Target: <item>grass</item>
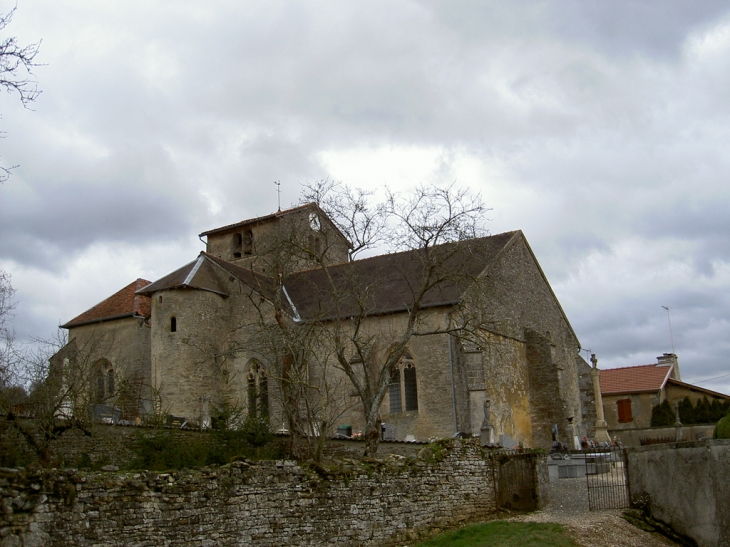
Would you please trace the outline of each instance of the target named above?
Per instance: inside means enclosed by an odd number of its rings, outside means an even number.
[[[428,541],[418,544],[417,547],[574,547],[579,547],[568,535],[559,524],[542,523],[494,521],[488,523],[472,525],[437,536]]]

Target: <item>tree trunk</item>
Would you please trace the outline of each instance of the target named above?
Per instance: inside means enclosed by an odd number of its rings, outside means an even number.
[[[374,424],[367,423],[364,435],[365,441],[365,449],[364,456],[370,457],[374,456],[377,452],[379,444],[381,431],[381,421],[378,416]]]

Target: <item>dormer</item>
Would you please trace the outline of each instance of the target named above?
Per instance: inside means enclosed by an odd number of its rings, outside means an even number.
[[[322,210],[314,202],[268,215],[251,219],[203,232],[200,237],[207,237],[206,252],[227,261],[271,275],[277,270],[297,271],[317,267],[321,265],[330,265],[347,262],[350,244],[342,233]]]

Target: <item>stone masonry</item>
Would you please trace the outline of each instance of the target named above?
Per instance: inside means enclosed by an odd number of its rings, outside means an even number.
[[[418,460],[390,454],[383,461],[369,460],[369,464],[346,460],[343,466],[332,472],[311,470],[289,461],[251,463],[244,460],[219,468],[163,473],[141,472],[109,473],[82,473],[73,469],[40,471],[0,470],[1,515],[0,520],[0,546],[118,546],[249,545],[253,546],[400,545],[428,529],[452,526],[467,521],[485,518],[496,509],[491,460],[477,442],[452,441],[425,448]]]

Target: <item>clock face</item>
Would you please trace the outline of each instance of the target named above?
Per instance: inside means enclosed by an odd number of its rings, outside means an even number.
[[[316,213],[310,213],[309,218],[310,225],[313,230],[318,231],[320,230],[320,221]]]

